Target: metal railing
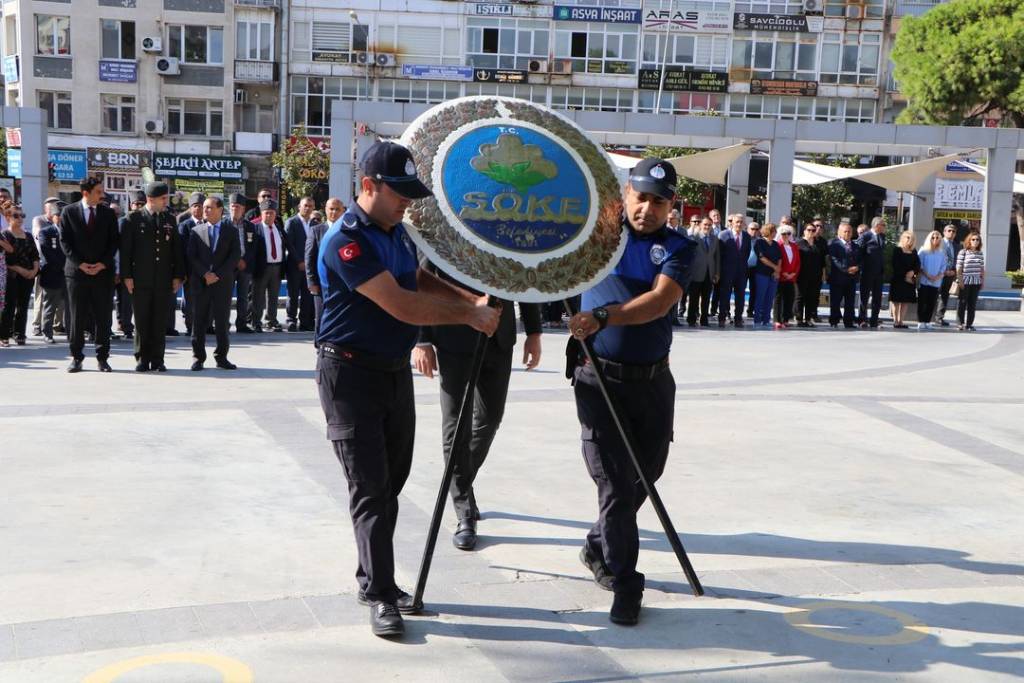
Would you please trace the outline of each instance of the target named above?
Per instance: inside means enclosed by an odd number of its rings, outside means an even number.
[[[278,82],[278,63],[276,62],[249,60],[234,60],[234,80],[237,82],[260,83],[274,83]]]
[[[907,16],[919,16],[940,4],[942,4],[943,0],[895,0],[894,7],[894,16],[898,17]]]
[[[282,0],[234,0],[234,4],[243,6],[256,7],[271,8],[281,10]]]

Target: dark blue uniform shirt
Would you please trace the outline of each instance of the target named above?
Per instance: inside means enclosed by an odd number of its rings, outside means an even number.
[[[38,237],[40,256],[40,283],[43,288],[48,289],[62,288],[65,284],[64,268],[66,257],[60,245],[60,231],[56,225],[51,224],[40,230]]]
[[[757,257],[757,263],[755,267],[755,272],[762,275],[771,276],[774,272],[773,268],[761,262],[759,258],[764,257],[777,264],[780,262],[782,256],[781,251],[781,247],[776,241],[763,238],[759,238],[753,247]]]
[[[582,296],[582,310],[591,310],[596,307],[624,303],[653,289],[657,275],[666,275],[684,289],[688,286],[695,243],[684,235],[665,227],[649,235],[639,235],[626,223],[627,244],[622,259],[608,277]],[[593,337],[594,349],[599,357],[621,363],[642,365],[653,364],[668,355],[672,339],[672,328],[670,316],[675,314],[675,306],[665,316],[642,325],[608,326]]]
[[[397,359],[409,355],[418,338],[418,327],[399,321],[356,290],[361,285],[384,271],[390,272],[401,287],[413,291],[417,290],[416,277],[418,263],[414,247],[401,222],[387,232],[375,224],[354,201],[346,212],[324,235],[317,262],[323,297],[323,310],[318,340],[347,347],[380,357]]]

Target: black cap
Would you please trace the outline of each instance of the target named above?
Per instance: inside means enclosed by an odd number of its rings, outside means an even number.
[[[677,173],[671,163],[659,158],[647,158],[642,160],[631,170],[629,180],[631,187],[637,191],[654,194],[667,199],[672,199],[676,193]]]
[[[278,211],[278,204],[271,199],[267,199],[259,204],[259,209],[261,212],[269,210]]]
[[[247,198],[243,194],[239,193],[233,193],[229,195],[229,204],[239,204],[244,206],[247,202]]]
[[[139,190],[131,192],[131,203],[146,203],[146,194],[143,190]]]
[[[144,190],[146,197],[155,198],[161,197],[167,195],[169,191],[168,185],[164,182],[158,181],[146,183]]]
[[[205,203],[206,197],[203,193],[199,192],[194,192],[190,195],[189,202],[189,207],[196,204],[200,204]]]
[[[362,160],[363,174],[372,179],[382,181],[398,194],[410,199],[421,199],[434,194],[418,178],[415,162],[410,151],[402,145],[391,141],[378,141],[367,151]]]

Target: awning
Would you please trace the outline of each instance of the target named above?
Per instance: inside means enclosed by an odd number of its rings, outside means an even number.
[[[701,152],[686,156],[672,158],[667,160],[672,163],[679,175],[705,183],[721,185],[725,183],[728,170],[734,162],[753,148],[754,144],[738,144],[722,148]]]
[[[1024,174],[1018,173],[1014,173],[1013,192],[1015,193],[1024,194]],[[982,166],[962,160],[959,163],[977,173],[983,176],[987,177],[987,167]]]
[[[960,160],[960,154],[951,154],[911,163],[873,168],[839,168],[798,160],[794,162],[793,185],[807,185],[823,183],[846,178],[854,178],[896,192],[916,192],[937,173],[953,160]]]

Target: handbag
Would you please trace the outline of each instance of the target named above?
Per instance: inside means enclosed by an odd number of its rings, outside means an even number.
[[[949,295],[954,296],[959,296],[960,284],[959,278],[951,284],[949,291]]]

